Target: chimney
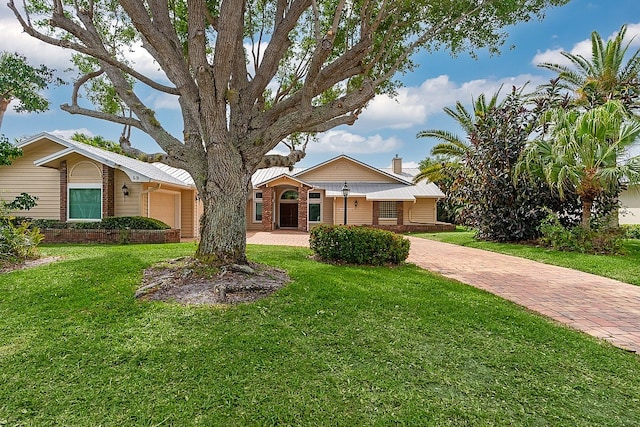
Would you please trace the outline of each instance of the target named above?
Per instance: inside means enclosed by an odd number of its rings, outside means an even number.
[[[397,153],[394,158],[392,160],[392,170],[394,174],[402,174],[402,158],[398,157]]]

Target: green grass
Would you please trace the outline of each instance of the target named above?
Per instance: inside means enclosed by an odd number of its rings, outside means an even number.
[[[413,267],[379,268],[326,265],[309,260],[309,249],[249,246],[250,259],[287,269],[295,281],[272,296],[255,304],[221,308],[210,308],[135,301],[133,294],[145,267],[156,261],[193,253],[193,244],[44,247],[46,254],[66,257],[59,263],[0,275],[0,426],[132,426],[328,425],[333,426],[379,425],[628,426],[640,425],[640,361],[639,357],[548,321],[489,294]]]
[[[640,240],[631,239],[624,241],[624,255],[595,255],[572,252],[557,251],[547,248],[523,244],[498,243],[475,240],[473,231],[465,231],[459,229],[453,232],[411,234],[414,236],[465,246],[477,248],[525,258],[544,263],[565,267],[598,275],[611,278],[635,285],[640,285]]]

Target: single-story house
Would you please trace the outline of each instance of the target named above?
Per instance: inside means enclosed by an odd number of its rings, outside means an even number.
[[[435,184],[425,181],[414,184],[412,178],[420,172],[417,168],[404,168],[400,157],[392,158],[392,168],[375,168],[345,155],[341,155],[318,165],[305,169],[271,168],[257,171],[253,177],[253,192],[247,206],[247,229],[269,231],[279,228],[288,228],[306,231],[319,224],[343,224],[346,210],[347,223],[353,225],[370,225],[397,231],[453,229],[450,224],[438,223],[436,201],[446,196]],[[343,190],[345,184],[349,190],[345,201]]]
[[[22,192],[38,197],[38,205],[28,212],[29,217],[67,221],[95,221],[107,216],[142,216],[156,218],[181,231],[182,238],[198,237],[198,223],[203,210],[193,180],[185,171],[159,163],[147,163],[82,143],[66,140],[45,132],[17,143],[24,153],[9,166],[0,167],[0,199],[11,200]],[[344,155],[309,168],[270,168],[257,171],[253,177],[253,189],[247,201],[247,230],[271,231],[277,229],[292,229],[306,231],[318,224],[342,224],[346,210],[348,224],[377,226],[398,231],[451,229],[451,225],[437,222],[436,201],[445,196],[435,184],[424,181],[414,185],[412,181],[419,169],[403,167],[400,157],[392,158],[392,167],[381,169],[370,166]],[[343,189],[346,183],[349,189],[345,204]]]

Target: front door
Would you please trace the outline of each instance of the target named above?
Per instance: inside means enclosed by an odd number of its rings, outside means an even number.
[[[280,206],[280,227],[285,228],[298,228],[298,203],[282,203]]]

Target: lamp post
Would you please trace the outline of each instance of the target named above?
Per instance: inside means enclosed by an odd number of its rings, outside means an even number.
[[[350,192],[350,190],[348,186],[346,180],[342,189],[342,193],[344,198],[344,225],[348,224],[347,223],[347,199]]]

